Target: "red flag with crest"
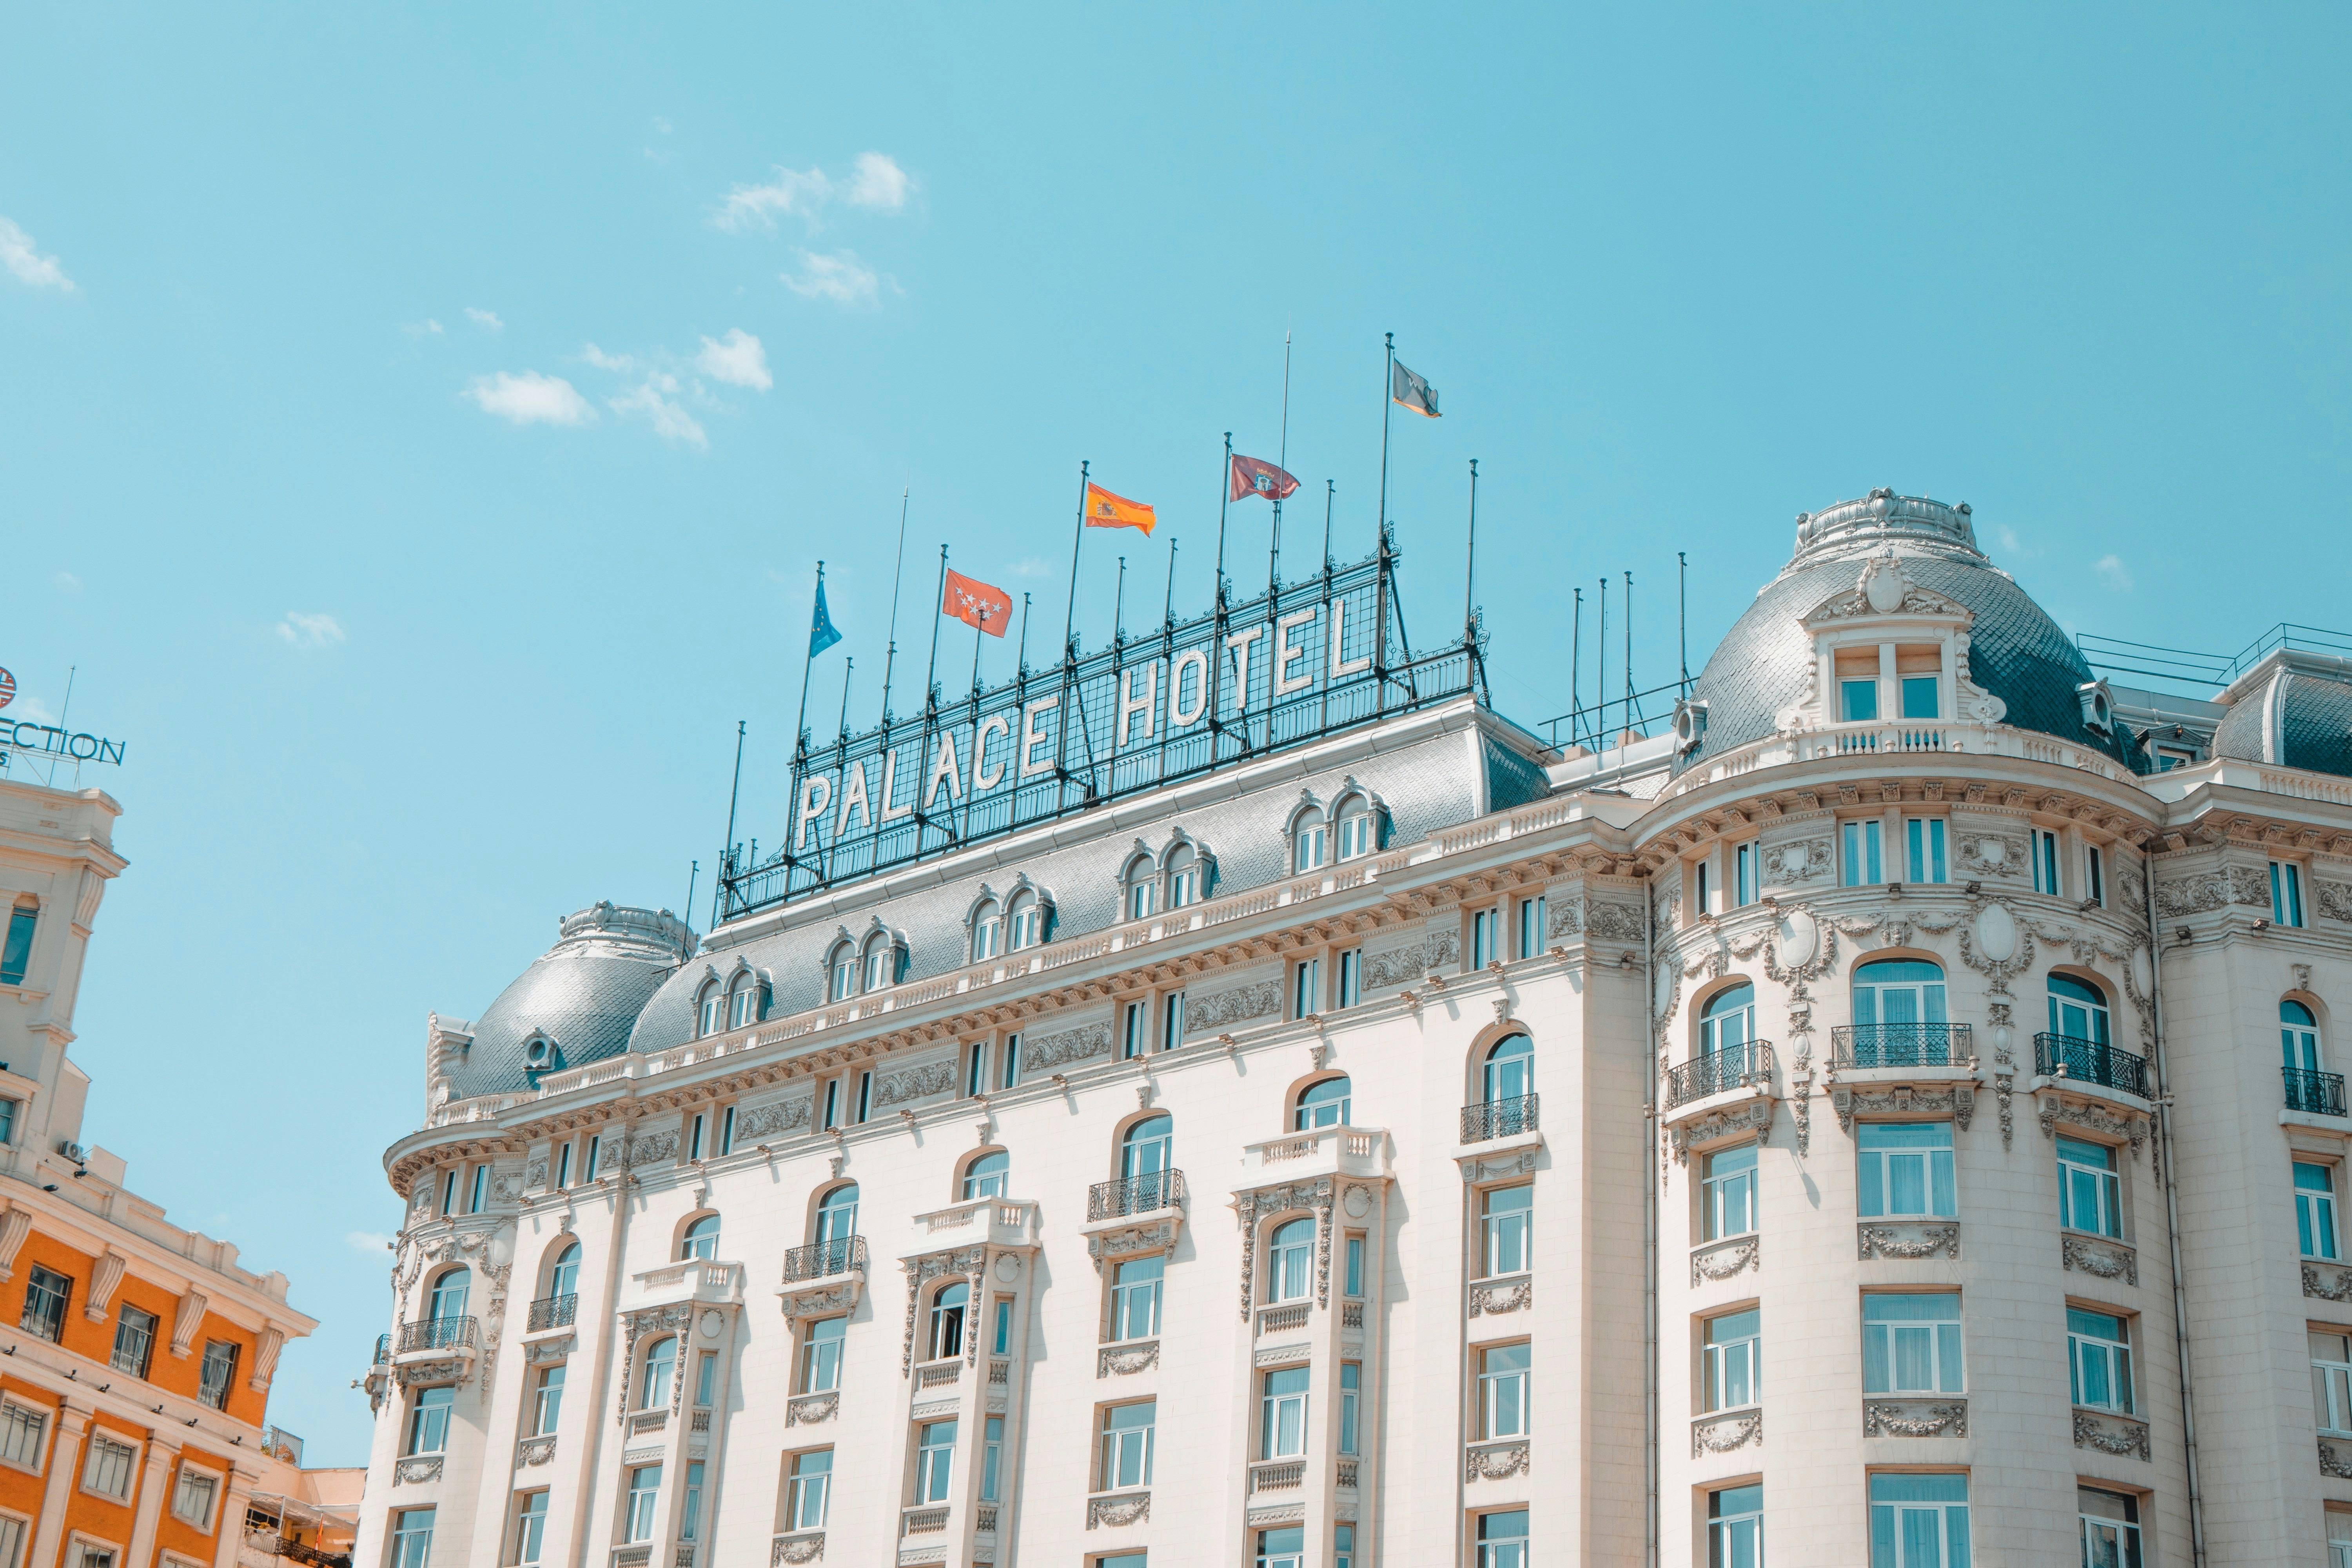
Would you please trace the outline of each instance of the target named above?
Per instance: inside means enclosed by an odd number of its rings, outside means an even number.
[[[1299,481],[1282,468],[1261,460],[1236,454],[1231,458],[1232,469],[1229,499],[1239,500],[1256,494],[1276,501],[1287,497],[1299,487]]]

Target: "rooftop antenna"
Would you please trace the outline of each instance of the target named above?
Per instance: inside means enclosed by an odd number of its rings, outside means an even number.
[[[1026,658],[1026,630],[1032,596],[1030,593],[1024,591],[1023,611],[1019,640],[1018,675],[1024,678],[1028,672]]]
[[[1166,594],[1163,609],[1163,626],[1170,628],[1173,626],[1172,605],[1172,586],[1178,542],[1176,536],[1171,535]]]
[[[1599,616],[1596,644],[1598,659],[1596,683],[1596,750],[1605,750],[1607,742],[1606,697],[1606,594],[1608,580],[1605,574],[1599,579]]]
[[[1475,505],[1478,459],[1473,458],[1469,460],[1469,502],[1465,574],[1465,645],[1474,644]]]
[[[1633,636],[1632,596],[1633,577],[1629,570],[1624,573],[1625,595],[1623,615],[1625,645],[1624,670],[1625,681],[1625,702],[1624,727],[1626,735],[1631,736],[1633,730],[1635,695],[1633,679],[1631,673],[1631,660]]]
[[[1291,331],[1286,325],[1284,376],[1277,467],[1286,469],[1287,403],[1291,360]],[[1270,552],[1269,582],[1270,597],[1278,584],[1278,560],[1282,510],[1281,500],[1277,497],[1272,500],[1272,530]]]
[[[1323,547],[1323,564],[1325,574],[1328,575],[1332,570],[1331,542],[1332,519],[1336,494],[1336,481],[1327,478],[1327,514]]]
[[[940,548],[940,576],[935,605],[929,668],[927,671],[926,713],[936,709],[938,699],[936,680],[936,657],[940,624],[942,618],[940,606],[944,605],[945,579],[948,569],[948,546],[943,542]]]
[[[1571,674],[1570,745],[1576,744],[1578,734],[1578,715],[1580,706],[1580,645],[1581,588],[1574,589],[1574,604],[1572,627]]]
[[[902,515],[897,548],[888,647],[886,658],[886,673],[882,697],[882,721],[886,733],[891,721],[890,701],[891,682],[895,661],[895,633],[903,571],[903,548],[910,486],[910,482],[902,494]]]
[[[1114,624],[1114,647],[1123,646],[1123,606],[1124,579],[1127,573],[1126,557],[1122,554],[1118,559],[1118,568],[1115,595]]]
[[[845,743],[848,734],[846,724],[846,717],[852,674],[854,670],[854,658],[845,658],[844,687],[839,730],[839,742]]]
[[[689,891],[684,908],[688,911],[686,919],[681,921],[681,927],[689,931],[692,905],[698,878],[698,859],[690,862]],[[691,952],[682,934],[681,944],[681,961],[691,957]]]
[[[1690,687],[1690,677],[1687,662],[1686,605],[1686,586],[1687,564],[1685,552],[1678,551],[1678,641],[1680,647],[1681,682],[1685,698],[1688,697]]]
[[[746,725],[739,719],[738,738],[727,832],[719,864],[719,874],[723,879],[731,867],[740,785],[740,770]],[[690,919],[692,902],[690,896],[686,908]]]

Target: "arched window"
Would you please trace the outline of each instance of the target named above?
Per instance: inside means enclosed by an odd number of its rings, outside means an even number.
[[[1754,1020],[1755,994],[1752,984],[1738,984],[1714,995],[1706,1005],[1699,1023],[1699,1051],[1703,1055],[1743,1047],[1755,1037]]]
[[[971,920],[971,959],[975,963],[992,959],[1000,950],[1002,934],[999,907],[993,899],[982,900],[975,908]]]
[[[1198,900],[1202,893],[1201,858],[1189,844],[1179,843],[1167,853],[1165,868],[1166,907],[1171,910],[1184,908]]]
[[[858,1184],[850,1183],[835,1188],[824,1195],[816,1213],[814,1241],[820,1245],[844,1243],[856,1235],[859,1193]]]
[[[558,1299],[576,1295],[581,1257],[581,1246],[575,1242],[568,1245],[558,1257],[551,1273],[547,1295]]]
[[[942,1361],[959,1356],[962,1352],[970,1305],[970,1288],[966,1283],[957,1282],[945,1287],[934,1297],[929,1321],[928,1342],[929,1351],[927,1360]]]
[[[747,970],[735,979],[730,999],[728,1024],[729,1028],[740,1028],[757,1021],[760,1015],[761,984],[756,975]]]
[[[636,1409],[645,1410],[659,1409],[668,1405],[677,1368],[678,1342],[675,1336],[667,1336],[654,1342],[646,1350]]]
[[[1304,873],[1318,869],[1326,863],[1328,826],[1321,809],[1309,806],[1298,812],[1293,822],[1294,856],[1294,872]]]
[[[1342,1076],[1321,1080],[1310,1086],[1299,1095],[1295,1116],[1295,1130],[1303,1131],[1348,1124],[1349,1120],[1351,1085],[1349,1078]]]
[[[896,984],[898,978],[898,951],[890,933],[877,931],[867,937],[864,951],[864,991],[876,992]]]
[[[836,1002],[846,1000],[856,994],[858,977],[858,956],[853,944],[845,938],[837,942],[831,951],[828,960],[830,974],[830,1000]]]
[[[1125,1207],[1119,1213],[1145,1213],[1174,1204],[1172,1168],[1172,1119],[1163,1114],[1145,1118],[1129,1128],[1121,1140],[1120,1172],[1127,1189]]]
[[[1158,890],[1157,869],[1150,857],[1139,854],[1130,860],[1124,878],[1125,888],[1123,900],[1126,919],[1143,920],[1156,912]]]
[[[710,1215],[696,1220],[684,1232],[681,1241],[680,1259],[698,1258],[708,1261],[716,1259],[720,1226],[719,1215]]]
[[[2319,1036],[2315,1017],[2306,1005],[2292,1000],[2281,1002],[2280,1012],[2284,1066],[2292,1072],[2316,1073],[2322,1070]]]
[[[1337,858],[1344,862],[1366,855],[1377,847],[1376,817],[1369,801],[1362,795],[1349,794],[1339,803],[1336,817]]]
[[[1853,986],[1852,1065],[1860,1068],[1950,1064],[1950,1043],[1943,972],[1933,962],[1888,959],[1857,967]]]
[[[436,1279],[430,1294],[428,1313],[433,1320],[443,1321],[463,1318],[467,1315],[470,1281],[470,1269],[461,1266],[448,1270]]]
[[[1008,907],[1008,951],[1018,951],[1035,945],[1043,939],[1044,926],[1042,904],[1034,891],[1024,889],[1014,895]]]
[[[2048,979],[2050,1032],[2063,1038],[2104,1046],[2110,1044],[2110,1017],[2105,996],[2095,988],[2072,976],[2053,973]]]
[[[1006,1196],[1009,1179],[1009,1153],[1000,1149],[975,1156],[966,1164],[962,1185],[963,1201]]]
[[[719,987],[715,980],[706,984],[698,994],[697,1019],[697,1037],[706,1037],[719,1033],[721,1027],[723,1000]]]
[[[1273,1233],[1269,1244],[1266,1272],[1268,1302],[1277,1302],[1304,1300],[1309,1294],[1317,1223],[1312,1219],[1304,1217],[1281,1224]]]
[[[1482,1099],[1488,1105],[1518,1100],[1532,1093],[1532,1045],[1528,1036],[1516,1033],[1496,1043],[1487,1053],[1482,1074]]]

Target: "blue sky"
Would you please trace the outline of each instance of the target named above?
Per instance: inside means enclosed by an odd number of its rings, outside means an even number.
[[[1444,419],[1398,423],[1391,483],[1416,644],[1459,628],[1465,460],[1480,458],[1481,579],[1500,707],[1527,721],[1569,708],[1568,589],[1633,570],[1642,683],[1674,674],[1674,552],[1689,552],[1693,661],[1787,556],[1794,514],[1883,485],[1971,503],[1985,543],[2068,627],[2229,653],[2281,618],[2341,627],[2352,281],[2344,12],[2305,7],[1125,8],[17,7],[0,47],[0,491],[18,711],[56,712],[129,743],[127,766],[86,772],[127,806],[78,1023],[94,1140],[130,1156],[133,1186],[289,1275],[321,1331],[286,1352],[272,1410],[325,1463],[364,1456],[366,1403],[348,1387],[386,1312],[382,1239],[398,1222],[375,1152],[418,1120],[425,1011],[475,1016],[552,937],[556,916],[601,898],[677,907],[721,840],[735,721],[749,721],[744,829],[774,842],[815,558],[846,641],[821,662],[813,711],[837,711],[845,655],[870,718],[882,665],[899,493],[912,487],[901,659],[922,660],[938,544],[965,571],[1038,599],[1036,650],[1058,630],[1077,466],[1160,509],[1158,537],[1091,536],[1079,590],[1082,636],[1106,637],[1120,550],[1153,603],[1176,536],[1178,609],[1208,602],[1222,442],[1276,455],[1285,331],[1295,339],[1287,464],[1314,493],[1336,479],[1338,553],[1369,549],[1378,480],[1382,331],[1442,392]],[[1229,542],[1240,589],[1263,585],[1266,520],[1237,507]]]

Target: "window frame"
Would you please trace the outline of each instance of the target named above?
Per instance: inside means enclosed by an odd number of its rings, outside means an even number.
[[[1906,882],[1916,885],[1945,885],[1948,884],[1948,821],[1941,816],[1910,816],[1904,818],[1904,834]]]
[[[1103,1405],[1097,1407],[1095,1489],[1098,1494],[1146,1489],[1151,1486],[1156,1432],[1156,1397]],[[1139,1424],[1119,1425],[1123,1414],[1139,1410],[1149,1411],[1149,1418]],[[1131,1470],[1139,1473],[1139,1479],[1125,1479]]]
[[[1475,1371],[1473,1429],[1480,1435],[1474,1440],[1484,1441],[1528,1436],[1531,1424],[1532,1342],[1522,1339],[1477,1345],[1472,1348]],[[1489,1365],[1495,1356],[1518,1356],[1518,1364]]]
[[[2292,1163],[2300,1257],[2319,1261],[2340,1261],[2343,1251],[2336,1190],[2338,1171],[2336,1163],[2297,1157]],[[2302,1173],[2306,1171],[2319,1172],[2323,1184],[2306,1185]],[[2313,1250],[2312,1243],[2315,1233],[2326,1250]]]
[[[1262,1461],[1305,1458],[1309,1447],[1311,1415],[1311,1372],[1306,1365],[1291,1365],[1261,1370],[1258,1381],[1260,1420],[1258,1424],[1258,1458]],[[1286,1436],[1284,1422],[1295,1414],[1295,1436]]]
[[[1483,1280],[1510,1278],[1531,1271],[1532,1225],[1534,1204],[1534,1183],[1530,1180],[1503,1184],[1477,1189],[1479,1234],[1478,1279]],[[1498,1211],[1494,1205],[1496,1198],[1520,1193],[1527,1194],[1526,1202]],[[1500,1267],[1515,1244],[1517,1267]]]
[[[1108,1285],[1108,1316],[1104,1344],[1143,1343],[1160,1337],[1167,1254],[1158,1253],[1118,1259],[1109,1268]],[[1148,1324],[1146,1331],[1136,1333],[1121,1331],[1132,1327],[1139,1301]],[[1155,1272],[1130,1281],[1120,1278],[1129,1268],[1151,1268]]]
[[[61,1343],[62,1331],[71,1301],[74,1278],[35,1262],[28,1268],[24,1302],[19,1323],[20,1331],[52,1343]]]
[[[1839,823],[1838,841],[1840,848],[1840,886],[1843,888],[1870,887],[1883,885],[1883,818],[1874,817],[1844,819]]]
[[[179,1462],[172,1480],[172,1489],[167,1507],[171,1514],[202,1533],[210,1534],[225,1489],[226,1475],[222,1472],[190,1461],[184,1456]],[[199,1512],[192,1517],[181,1508],[183,1492],[191,1480],[208,1483],[210,1489]]]
[[[112,1370],[145,1381],[150,1376],[154,1342],[161,1326],[160,1316],[126,1301],[118,1305],[115,1340],[110,1351],[109,1364]],[[131,1364],[125,1364],[124,1342],[127,1334],[139,1335],[137,1352]],[[146,1320],[144,1330],[139,1329],[132,1321],[134,1317]]]
[[[1702,1245],[1758,1234],[1757,1187],[1759,1146],[1753,1139],[1704,1153],[1700,1184],[1700,1239]],[[1724,1227],[1727,1193],[1736,1189],[1747,1222],[1738,1229]],[[1746,1163],[1729,1166],[1717,1173],[1717,1162],[1744,1155]]]
[[[1906,1121],[1862,1121],[1855,1128],[1856,1185],[1855,1203],[1857,1218],[1896,1222],[1958,1218],[1956,1129],[1952,1121],[1937,1120]],[[1917,1184],[1926,1207],[1920,1210],[1895,1208],[1898,1173],[1896,1161],[1908,1162],[1918,1159]],[[1898,1130],[1940,1130],[1944,1142],[1870,1145],[1869,1140],[1885,1136]],[[1948,1199],[1948,1207],[1937,1206]]]
[[[2074,1406],[2130,1416],[2137,1413],[2134,1346],[2130,1337],[2133,1314],[2068,1303],[2066,1307],[2071,1401]],[[2094,1382],[2090,1369],[2096,1367],[2099,1376],[2116,1394],[2104,1402],[2084,1396]],[[2118,1336],[2111,1340],[2095,1332],[2095,1325],[2077,1322],[2079,1319],[2110,1319],[2116,1325]]]
[[[142,1445],[126,1440],[110,1428],[92,1426],[86,1439],[77,1489],[119,1505],[128,1505],[135,1483]],[[102,1462],[110,1473],[119,1475],[120,1489],[109,1489],[97,1479]]]
[[[1724,1310],[1709,1313],[1697,1319],[1700,1372],[1699,1389],[1701,1412],[1707,1415],[1750,1408],[1761,1405],[1761,1342],[1760,1305],[1753,1301]],[[1717,1339],[1718,1325],[1723,1325],[1726,1338]],[[1735,1392],[1746,1394],[1747,1397],[1734,1399]]]
[[[943,1420],[917,1423],[915,1491],[914,1502],[917,1506],[948,1502],[952,1495],[954,1452],[960,1436],[958,1418],[952,1417]]]
[[[786,1468],[787,1488],[785,1533],[824,1530],[828,1515],[835,1447],[830,1446],[791,1452]],[[810,1493],[814,1492],[814,1522],[810,1519]],[[822,1466],[813,1466],[809,1462],[822,1458]]]
[[[2120,1241],[2124,1239],[2120,1161],[2116,1147],[2092,1139],[2060,1133],[2056,1135],[2060,1188],[2060,1220],[2061,1229]],[[2084,1184],[2089,1185],[2095,1207],[2104,1211],[2106,1227],[2085,1226],[2079,1223],[2081,1216],[2076,1198]],[[2086,1164],[2069,1154],[2069,1145],[2101,1150],[2108,1163],[2103,1167]]]
[[[1866,1486],[1866,1505],[1869,1510],[1870,1568],[1927,1568],[1927,1564],[1906,1563],[1903,1546],[1902,1514],[1932,1509],[1937,1515],[1936,1563],[1944,1564],[1969,1561],[1972,1555],[1972,1521],[1969,1515],[1969,1472],[1963,1469],[1930,1471],[1869,1471]],[[1916,1480],[1929,1477],[1955,1477],[1961,1482],[1959,1499],[1880,1499],[1879,1482]],[[1892,1555],[1881,1554],[1881,1542],[1893,1543]],[[1881,1510],[1886,1510],[1885,1530],[1881,1530]]]
[[[2284,928],[2300,929],[2306,924],[2300,863],[2293,860],[2272,859],[2268,865],[2273,923]]]
[[[1872,1398],[1965,1397],[1968,1391],[1962,1294],[1958,1289],[1926,1290],[1864,1289],[1862,1293],[1864,1336],[1864,1394]],[[1900,1361],[1895,1337],[1896,1324],[1926,1325],[1930,1335],[1927,1354],[1933,1385],[1920,1389],[1899,1386]],[[1890,1300],[1938,1300],[1946,1298],[1954,1303],[1952,1318],[1872,1318],[1873,1304]],[[1885,1341],[1878,1358],[1885,1370],[1886,1387],[1872,1387],[1873,1336],[1875,1330]],[[1947,1371],[1957,1369],[1957,1386],[1944,1386]]]

